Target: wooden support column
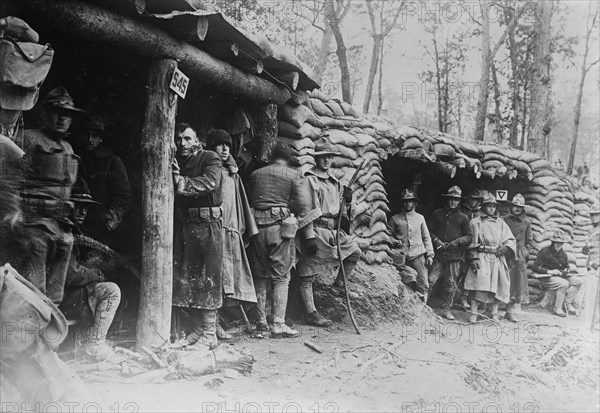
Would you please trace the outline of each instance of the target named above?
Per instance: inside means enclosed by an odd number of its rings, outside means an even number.
[[[142,135],[142,166],[143,170],[142,207],[143,222],[142,235],[142,274],[139,311],[137,327],[137,347],[159,345],[170,337],[173,267],[173,227],[174,193],[171,166],[174,155],[174,131],[177,108],[177,96],[169,87],[171,77],[177,65],[175,60],[163,59],[151,62],[148,72],[146,109]]]
[[[264,104],[262,105],[256,104],[248,108],[248,110],[255,122],[254,138],[259,140],[255,157],[261,161],[266,162],[270,162],[271,153],[273,148],[277,142],[278,127],[277,122],[277,105],[273,104]]]

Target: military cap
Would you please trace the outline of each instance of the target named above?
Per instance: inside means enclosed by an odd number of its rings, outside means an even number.
[[[101,204],[93,199],[90,193],[89,186],[83,178],[78,178],[78,179],[74,186],[73,186],[70,199],[76,203],[99,204]]]
[[[491,194],[486,194],[483,198],[483,199],[481,203],[483,205],[488,204],[492,204],[497,205],[497,202],[495,196]]]
[[[566,235],[560,230],[557,230],[553,235],[550,241],[553,242],[561,243],[565,243],[568,242]]]
[[[72,98],[64,86],[60,86],[53,89],[44,97],[43,104],[48,107],[59,109],[67,110],[80,113],[85,111],[81,109],[74,106],[74,102]]]
[[[415,196],[413,192],[407,189],[405,189],[401,192],[400,196],[400,200],[403,201],[415,201],[420,202],[420,200]]]
[[[513,198],[512,201],[506,201],[509,203],[514,206],[519,207],[525,208],[526,207],[525,200],[524,196],[520,194],[516,194]]]
[[[452,186],[448,191],[447,193],[442,195],[443,197],[454,198],[461,198],[462,196],[462,190],[457,186]]]
[[[315,156],[340,155],[342,154],[338,152],[335,152],[331,143],[324,139],[319,141],[315,144],[315,149],[313,154],[311,155]]]
[[[227,144],[230,148],[232,145],[232,139],[229,133],[222,129],[215,129],[210,132],[207,137],[207,141],[206,148],[210,150],[214,149],[217,146],[221,144]]]

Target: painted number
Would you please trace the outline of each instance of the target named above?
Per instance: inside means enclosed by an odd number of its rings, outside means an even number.
[[[170,89],[174,91],[178,95],[183,98],[185,98],[189,82],[189,78],[179,70],[175,68],[171,81],[170,85]]]

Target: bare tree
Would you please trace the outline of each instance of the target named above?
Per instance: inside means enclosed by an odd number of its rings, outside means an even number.
[[[527,150],[539,154],[543,156],[547,155],[547,137],[550,131],[550,120],[549,116],[551,108],[550,101],[551,85],[552,83],[550,70],[551,54],[550,50],[551,40],[551,23],[554,7],[554,1],[542,0],[538,0],[537,5],[537,15],[534,44],[533,57],[530,115],[527,134],[528,144]]]
[[[370,67],[367,82],[365,99],[363,105],[363,112],[368,114],[373,92],[374,82],[378,69],[381,70],[383,59],[383,47],[385,39],[395,27],[402,8],[404,4],[404,0],[398,1],[380,1],[376,2],[367,0],[366,4],[370,20],[371,28],[371,35],[373,39],[373,46]],[[396,8],[393,15],[389,18],[386,14],[386,4]],[[378,8],[379,14],[379,18],[376,17],[376,8]]]
[[[591,11],[592,3],[590,2],[588,6],[588,16],[586,24],[585,45],[581,70],[580,79],[578,87],[577,98],[574,113],[573,135],[571,139],[569,156],[567,166],[567,173],[570,174],[572,173],[576,153],[579,127],[580,122],[582,98],[585,81],[587,74],[591,68],[599,62],[599,58],[588,65],[587,61],[589,52],[589,48],[590,38],[593,32],[597,22],[599,12],[597,4],[596,9],[592,16]]]
[[[325,0],[323,11],[335,39],[337,47],[336,52],[340,69],[342,94],[343,100],[349,103],[352,103],[349,69],[347,56],[347,52],[340,26],[339,15],[340,15],[340,11],[339,7],[342,6],[341,1],[337,3],[333,0]]]

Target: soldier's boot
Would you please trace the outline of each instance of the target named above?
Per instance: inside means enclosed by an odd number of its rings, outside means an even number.
[[[470,311],[471,313],[469,317],[469,323],[473,323],[477,322],[478,314],[478,302],[474,299],[472,299],[470,305]]]
[[[210,310],[200,309],[200,321],[198,324],[198,328],[194,331],[199,337],[193,346],[207,346],[211,350],[218,346],[218,341],[216,336],[217,322],[217,310]]]
[[[444,305],[443,309],[442,314],[443,317],[449,320],[455,320],[455,318],[451,311],[451,306],[449,305]]]
[[[266,309],[267,291],[268,279],[264,278],[258,278],[254,280],[257,299],[257,310],[258,320],[256,320],[256,331],[269,331],[269,327],[267,321],[266,313]]]
[[[94,294],[97,294],[98,303],[96,306],[94,317],[94,323],[91,329],[88,343],[84,347],[85,353],[97,361],[108,361],[116,355],[113,350],[106,342],[106,337],[113,320],[121,299],[121,293],[117,284],[106,282],[96,284]]]
[[[320,327],[326,327],[332,324],[332,321],[327,319],[320,314],[317,310],[314,303],[313,283],[314,279],[313,277],[303,277],[300,281],[300,291],[303,303],[304,303],[306,311],[305,319],[308,324]]]
[[[521,305],[518,303],[511,301],[509,304],[506,312],[504,318],[509,321],[515,323],[519,321],[517,315],[516,317],[516,313],[520,310]]]
[[[216,328],[216,335],[218,340],[228,341],[232,340],[233,336],[225,331],[221,326],[219,323],[217,323]]]
[[[273,329],[271,334],[273,338],[294,337],[298,337],[298,332],[285,324],[285,319],[288,297],[288,282],[274,282],[273,295],[273,304],[274,310],[273,325]]]
[[[462,294],[461,297],[461,304],[465,309],[469,309],[470,307],[466,294]]]
[[[494,322],[500,322],[498,312],[499,303],[496,301],[490,305],[491,309],[491,320]]]

